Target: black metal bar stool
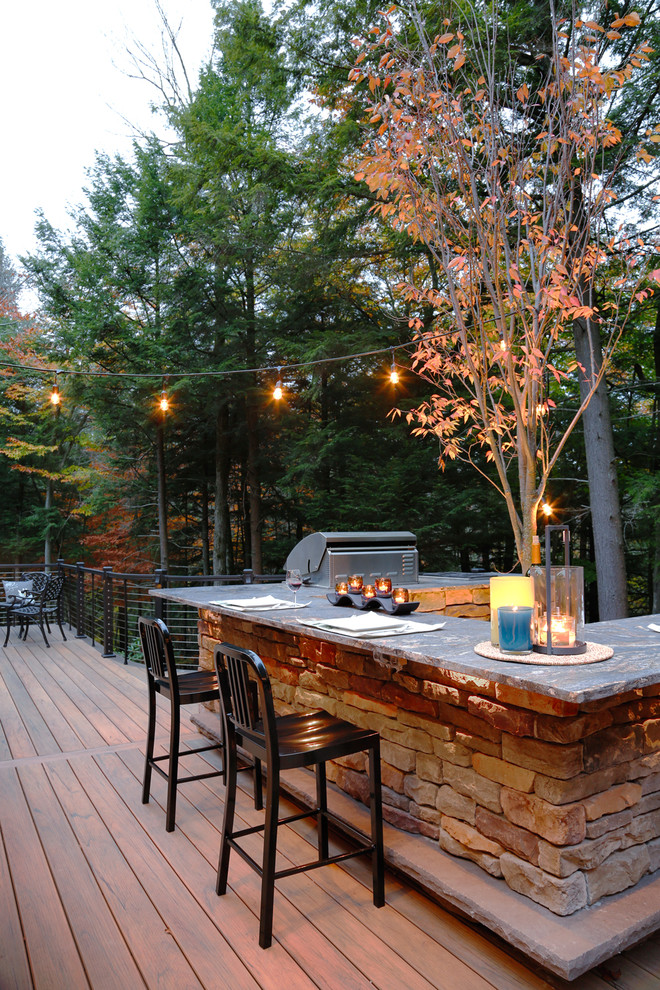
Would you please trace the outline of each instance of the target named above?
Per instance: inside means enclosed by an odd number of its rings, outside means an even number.
[[[254,652],[223,643],[215,646],[214,657],[220,692],[226,749],[227,785],[216,888],[218,895],[226,892],[230,852],[233,848],[261,877],[261,898],[259,943],[262,948],[271,946],[274,888],[277,879],[367,853],[372,855],[373,904],[378,908],[384,905],[384,867],[380,768],[380,739],[378,733],[355,726],[321,711],[309,714],[275,715],[269,677],[263,662]],[[359,846],[342,854],[328,856],[328,822],[336,819],[327,806],[325,762],[368,750],[370,779],[371,842],[361,833],[349,827]],[[267,771],[265,824],[233,831],[236,796],[237,746],[251,755],[257,764],[264,763]],[[303,865],[276,871],[277,826],[311,816],[317,819],[318,859]],[[279,820],[280,771],[305,766],[316,766],[317,804],[314,808]],[[243,849],[237,840],[260,831],[264,832],[263,860],[261,865]]]
[[[156,771],[168,781],[166,816],[166,831],[174,831],[177,790],[179,784],[226,774],[225,746],[224,741],[204,746],[194,750],[180,750],[180,710],[182,706],[211,701],[220,699],[216,672],[202,670],[183,672],[177,671],[171,637],[163,620],[138,617],[138,629],[147,675],[149,696],[148,727],[143,784],[142,803],[149,802],[152,769]],[[215,749],[223,753],[223,769],[179,777],[179,758]],[[168,754],[154,757],[157,693],[170,699],[170,738]],[[167,770],[159,765],[163,761],[168,761]]]

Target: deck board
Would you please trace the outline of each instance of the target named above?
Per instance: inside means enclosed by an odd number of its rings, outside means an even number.
[[[0,651],[0,987],[22,990],[150,988],[260,990],[368,990],[557,990],[571,986],[578,990],[660,990],[660,937],[656,936],[569,984],[539,969],[490,933],[439,906],[398,877],[386,876],[386,906],[372,907],[369,862],[362,859],[277,881],[273,945],[267,952],[258,947],[259,881],[239,856],[231,856],[228,894],[217,898],[214,887],[224,795],[221,777],[194,782],[179,788],[176,831],[164,832],[165,782],[155,774],[149,804],[140,803],[147,692],[142,672],[103,656],[87,642],[74,639],[63,643],[55,632],[48,649],[34,637]],[[305,820],[281,829],[278,857],[282,865],[314,858],[313,824]],[[236,814],[246,825],[261,822],[263,813],[253,810],[250,775],[241,775]],[[162,753],[167,745],[168,706],[159,703],[157,745]],[[194,747],[205,742],[185,716],[181,741]],[[218,766],[217,753],[187,757],[190,769],[206,761]]]

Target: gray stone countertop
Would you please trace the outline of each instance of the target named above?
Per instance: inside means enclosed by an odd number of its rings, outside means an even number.
[[[222,608],[209,602],[271,595],[279,599],[291,599],[291,591],[282,584],[202,586],[191,588],[151,589],[151,595],[199,609],[211,609],[262,625],[344,645],[359,644],[360,648],[372,650],[375,658],[390,667],[404,668],[411,661],[476,676],[570,702],[581,703],[609,697],[637,688],[660,683],[660,634],[649,629],[648,624],[654,622],[660,626],[660,614],[588,624],[585,630],[586,641],[613,647],[614,655],[609,659],[594,663],[565,666],[540,665],[487,659],[475,653],[474,646],[490,639],[490,624],[477,620],[417,612],[405,617],[421,627],[445,621],[443,630],[374,639],[348,637],[299,624],[298,618],[326,619],[357,614],[355,609],[335,607],[328,602],[324,588],[302,588],[298,593],[298,601],[311,603],[304,609],[245,613]]]

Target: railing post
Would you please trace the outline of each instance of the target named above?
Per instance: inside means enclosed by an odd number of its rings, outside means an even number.
[[[243,569],[243,583],[247,585],[252,584],[254,577],[254,573],[252,569]]]
[[[159,597],[154,597],[154,611],[155,617],[160,619],[166,623],[166,603],[164,599]],[[165,589],[167,586],[167,582],[168,574],[161,568],[155,568],[155,588]]]
[[[76,637],[80,639],[86,638],[84,628],[85,599],[84,592],[84,562],[76,562],[76,587],[77,609],[76,624],[77,628]]]
[[[105,566],[102,568],[103,574],[103,588],[102,592],[103,608],[103,657],[109,658],[115,656],[113,651],[114,629],[113,594],[112,566]]]

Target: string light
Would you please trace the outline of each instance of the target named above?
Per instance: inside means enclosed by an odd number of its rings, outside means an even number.
[[[159,402],[159,406],[160,410],[164,413],[169,410],[170,405],[166,389],[166,380],[164,380],[160,398]]]
[[[58,383],[58,379],[57,377],[58,373],[56,370],[55,375],[55,379],[49,399],[50,403],[54,406],[58,408],[61,403],[61,396],[59,390]]]
[[[280,401],[283,397],[284,393],[281,378],[281,367],[278,367],[278,378],[275,386],[273,390],[273,399],[276,401]]]
[[[393,347],[391,352],[392,356],[392,359],[390,372],[389,377],[390,383],[394,385],[398,384],[400,377],[398,371],[396,367],[394,351]]]
[[[549,503],[545,502],[542,505],[542,511],[548,519],[553,513],[552,507]]]

